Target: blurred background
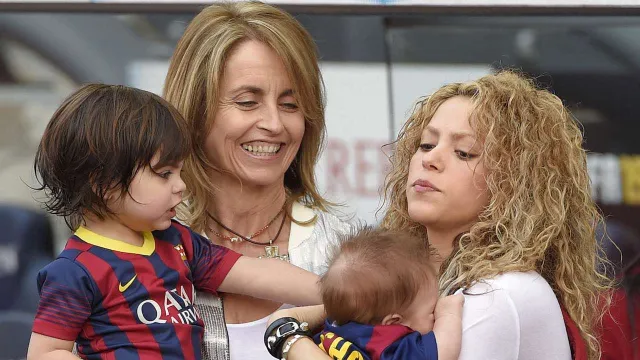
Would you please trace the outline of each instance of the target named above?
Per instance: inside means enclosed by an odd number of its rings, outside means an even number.
[[[333,1],[334,5],[322,6],[323,1],[274,1],[293,13],[311,33],[318,45],[327,93],[327,121],[328,141],[318,167],[317,178],[326,197],[345,204],[341,210],[375,224],[380,203],[379,190],[385,176],[387,159],[380,147],[394,139],[416,99],[449,82],[469,80],[503,67],[517,67],[532,75],[564,100],[584,127],[594,196],[607,216],[610,228],[623,233],[637,249],[640,221],[640,4],[626,8],[611,6],[581,7],[590,1],[573,1],[577,6],[494,7],[505,1],[438,1],[462,6],[428,5],[403,6],[401,0],[352,5],[358,1]],[[33,156],[46,123],[61,100],[80,84],[93,81],[134,86],[161,93],[169,58],[185,27],[204,3],[164,2],[76,2],[0,2],[0,227],[0,287],[5,295],[0,298],[0,310],[9,309],[32,315],[37,303],[35,276],[39,268],[58,253],[70,233],[61,220],[41,213],[34,191]],[[0,336],[0,357],[11,358],[6,346],[23,347],[16,338]],[[20,320],[0,314],[0,326]]]

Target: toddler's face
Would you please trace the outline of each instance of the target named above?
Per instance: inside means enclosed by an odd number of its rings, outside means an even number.
[[[163,230],[171,226],[171,219],[176,216],[175,207],[182,201],[182,192],[187,188],[181,177],[182,163],[160,167],[155,167],[161,156],[156,153],[150,164],[137,172],[130,185],[128,194],[118,197],[109,204],[112,211],[114,211],[122,224],[135,231],[144,231]]]

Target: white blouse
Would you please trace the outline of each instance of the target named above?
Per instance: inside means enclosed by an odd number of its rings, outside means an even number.
[[[268,353],[264,345],[263,338],[268,316],[258,320],[242,324],[224,324],[223,302],[217,297],[207,293],[199,292],[193,305],[204,320],[205,328],[202,356],[204,360],[273,360],[272,356]],[[316,221],[304,226],[292,222],[289,240],[288,253],[292,264],[317,274],[323,274],[327,268],[327,259],[330,249],[340,241],[340,236],[351,231],[354,226],[341,220],[333,214],[316,211],[299,203],[294,203],[292,209],[292,217],[300,222],[306,222],[316,217]]]
[[[571,360],[571,353],[567,333],[560,306],[556,297],[546,280],[536,272],[511,272],[477,283],[466,291],[463,312],[463,328],[462,347],[459,360],[541,360]]]

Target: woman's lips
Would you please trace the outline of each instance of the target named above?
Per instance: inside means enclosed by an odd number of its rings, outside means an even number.
[[[439,192],[440,190],[434,185],[430,182],[426,180],[422,179],[417,179],[413,184],[413,186],[416,192]]]

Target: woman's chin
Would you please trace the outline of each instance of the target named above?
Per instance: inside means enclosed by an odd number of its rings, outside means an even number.
[[[431,206],[426,206],[423,204],[418,205],[408,205],[408,213],[411,220],[425,226],[433,225],[437,221],[437,217],[435,209]]]
[[[258,187],[269,187],[284,186],[284,174],[279,172],[271,171],[254,171],[239,177],[243,185],[243,186]]]

